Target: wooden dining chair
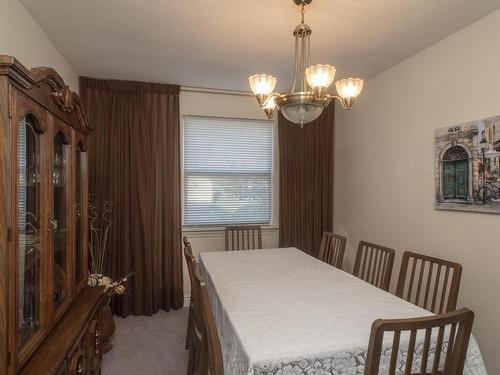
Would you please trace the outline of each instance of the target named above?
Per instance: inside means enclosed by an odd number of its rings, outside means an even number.
[[[461,280],[462,268],[460,264],[412,252],[405,252],[403,255],[396,292],[397,296],[434,313],[439,314],[455,310],[457,302]]]
[[[386,291],[389,291],[395,254],[394,249],[363,241],[360,240],[357,252],[353,272],[354,275]]]
[[[346,243],[346,237],[336,234],[328,232],[324,232],[322,239],[318,256],[318,260],[319,259],[327,263],[340,269],[342,268],[343,260],[345,251]]]
[[[208,375],[224,375],[222,349],[216,325],[212,307],[206,285],[199,273],[195,271],[195,288],[198,300],[200,303],[203,327],[202,336],[202,351],[200,361],[200,371],[195,374]]]
[[[192,251],[191,245],[186,236],[183,237],[184,251],[184,255],[186,262],[191,285],[192,286],[194,282],[194,275],[197,268],[197,263]],[[190,348],[190,337],[192,333],[193,327],[193,317],[194,311],[195,297],[191,291],[191,294],[188,317],[188,321],[185,346],[186,350]]]
[[[229,226],[225,228],[225,250],[228,251],[237,250],[241,250],[262,249],[262,232],[260,226]]]
[[[463,373],[464,366],[475,313],[465,308],[460,310],[424,318],[384,320],[378,319],[372,325],[367,355],[364,375],[377,375],[381,374],[388,375],[402,374],[415,375],[457,375]],[[388,337],[392,337],[392,345],[384,338],[386,332]],[[384,351],[384,359],[380,357]]]
[[[187,375],[191,375],[198,374],[201,364],[201,354],[203,351],[202,335],[203,331],[203,322],[202,318],[201,305],[199,302],[199,292],[197,288],[196,274],[198,274],[197,263],[193,255],[190,243],[185,236],[183,240],[185,246],[184,249],[184,254],[186,261],[191,284],[191,294],[188,321],[187,335],[186,340],[186,347],[189,351]]]
[[[222,351],[213,313],[208,293],[204,282],[199,273],[199,268],[192,251],[189,241],[184,236],[183,241],[185,246],[184,251],[191,283],[191,299],[188,322],[187,339],[186,347],[189,348],[187,375],[223,375],[223,366]]]

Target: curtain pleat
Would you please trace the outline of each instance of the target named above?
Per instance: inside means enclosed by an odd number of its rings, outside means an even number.
[[[108,251],[105,264],[105,272],[115,280],[132,271],[136,272],[128,282],[126,294],[112,299],[112,311],[124,317],[130,314],[139,315],[150,315],[161,309],[182,308],[183,302],[181,237],[180,176],[180,137],[179,86],[152,83],[96,79],[80,77],[80,91],[84,106],[94,130],[89,138],[89,189],[98,208],[106,201],[113,201],[113,219],[108,240]]]
[[[280,247],[296,247],[311,255],[317,256],[323,232],[332,230],[333,224],[333,157],[334,135],[334,103],[326,108],[318,119],[302,128],[298,125],[292,123],[279,114],[278,127],[279,148],[280,200],[279,220],[280,224]]]

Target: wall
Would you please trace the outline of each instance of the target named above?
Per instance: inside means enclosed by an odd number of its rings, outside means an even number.
[[[182,126],[182,116],[189,115],[223,117],[253,119],[266,119],[265,115],[258,105],[254,97],[250,95],[246,95],[215,92],[203,92],[181,91],[180,100],[181,126]],[[203,229],[184,229],[182,234],[188,237],[193,248],[194,255],[197,257],[200,252],[209,251],[219,251],[224,250],[224,235],[223,228],[209,230]],[[279,243],[278,218],[278,171],[277,142],[274,142],[274,168],[275,174],[273,182],[273,215],[272,224],[268,227],[263,227],[263,248],[273,248],[278,247]],[[190,284],[186,265],[184,263],[184,293],[187,298],[190,294]],[[273,123],[274,131],[274,139],[277,141],[277,122]]]
[[[78,76],[69,64],[57,50],[44,32],[19,1],[15,0],[0,0],[0,54],[13,56],[28,68],[43,66],[52,67],[59,73],[64,80],[66,84],[70,86],[72,90],[78,92]]]
[[[490,374],[500,374],[500,357],[498,351],[500,328],[498,322],[500,307],[499,291],[500,287],[500,215],[442,211],[434,210],[434,129],[500,114],[500,10],[482,19],[368,81],[364,92],[351,112],[338,111],[336,124],[334,221],[335,230],[348,236],[348,270],[352,267],[356,244],[361,238],[398,249],[395,272],[398,271],[401,252],[409,249],[460,262],[464,267],[459,304],[473,309],[476,314],[474,331]]]

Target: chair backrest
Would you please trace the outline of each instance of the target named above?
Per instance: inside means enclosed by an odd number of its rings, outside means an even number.
[[[404,252],[402,261],[398,281],[396,293],[397,296],[423,308],[438,314],[455,310],[457,302],[461,279],[462,267],[460,264],[411,252]]]
[[[191,244],[184,235],[183,240],[185,246],[184,249],[184,255],[186,260],[191,286],[191,305],[192,313],[193,315],[189,317],[192,318],[192,323],[196,329],[194,330],[200,332],[202,325],[202,319],[201,308],[197,294],[194,290],[196,283],[195,275],[198,273],[198,265],[192,251]],[[201,340],[201,336],[197,339]]]
[[[237,250],[241,250],[262,249],[262,235],[260,226],[229,226],[225,228],[225,251]]]
[[[328,232],[324,232],[322,239],[318,256],[318,260],[319,259],[340,269],[342,268],[343,260],[345,251],[346,243],[346,237],[336,234]]]
[[[357,251],[353,274],[358,277],[388,292],[390,285],[395,254],[394,249],[363,241],[360,241]]]
[[[195,258],[193,254],[191,245],[186,236],[183,237],[184,249],[184,255],[187,265],[189,275],[191,284],[192,285],[194,281],[193,276],[194,278],[195,271],[197,268],[197,263]]]
[[[194,277],[194,282],[193,289],[197,299],[200,303],[201,308],[200,310],[203,324],[202,331],[202,348],[200,362],[200,370],[197,374],[204,375],[224,375],[222,350],[215,321],[211,304],[206,286],[200,274],[196,270]]]
[[[453,375],[462,374],[474,317],[474,313],[465,308],[460,310],[444,314],[423,318],[386,320],[378,319],[372,325],[364,375],[371,375],[386,374],[390,375],[401,374],[410,374]],[[383,335],[387,332],[392,336],[392,345]],[[384,357],[380,358],[383,351]]]

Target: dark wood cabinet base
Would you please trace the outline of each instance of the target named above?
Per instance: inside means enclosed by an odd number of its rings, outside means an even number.
[[[86,287],[76,299],[69,310],[53,329],[51,333],[39,347],[20,372],[21,375],[47,375],[51,374],[64,375],[99,375],[104,348],[104,342],[103,327],[107,325],[101,321],[103,309],[109,310],[108,304],[109,300],[103,291],[103,287]]]
[[[102,304],[100,311],[100,316],[102,336],[102,352],[106,353],[112,350],[113,347],[111,343],[111,338],[115,331],[115,325],[109,305],[109,299],[108,302]]]

